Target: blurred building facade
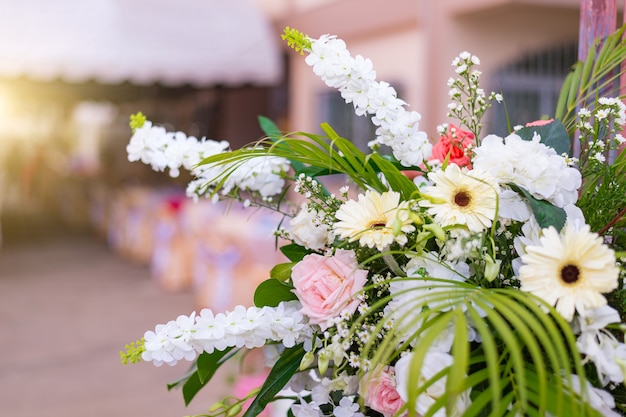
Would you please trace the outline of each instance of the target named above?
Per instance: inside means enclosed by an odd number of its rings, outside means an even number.
[[[148,166],[126,162],[125,146],[129,139],[128,116],[140,110],[158,124],[196,136],[228,141],[236,148],[259,139],[263,134],[256,121],[259,115],[269,116],[285,131],[319,132],[319,123],[325,121],[362,148],[374,137],[373,127],[365,117],[357,117],[336,91],[328,88],[306,64],[303,57],[288,48],[279,38],[285,26],[292,26],[313,37],[331,33],[345,40],[351,53],[372,59],[378,80],[390,82],[410,107],[422,115],[421,129],[435,139],[437,125],[453,121],[446,117],[448,98],[447,80],[454,74],[451,62],[462,50],[480,57],[484,90],[503,91],[513,125],[551,114],[562,79],[576,59],[581,0],[231,0],[228,5],[241,4],[247,14],[261,14],[277,50],[276,61],[282,75],[270,77],[264,83],[242,77],[236,83],[216,80],[202,84],[185,78],[184,69],[176,83],[158,81],[158,71],[152,71],[151,83],[139,83],[131,77],[104,82],[97,77],[69,81],[60,76],[42,81],[10,68],[9,75],[0,72],[0,159],[5,167],[0,172],[0,207],[22,211],[27,204],[59,207],[72,222],[84,216],[93,182],[112,188],[132,184],[153,185],[167,182],[167,175],[152,172]],[[244,21],[243,14],[227,13],[224,0],[186,0],[177,4],[179,23],[184,24],[182,7],[212,3],[218,20],[230,19],[222,30],[209,36],[204,26],[195,24],[197,38],[209,38],[208,46],[190,40],[179,45],[194,58],[211,53],[206,49],[220,43],[225,50]],[[503,106],[498,106],[488,113],[484,132],[505,133]],[[10,4],[23,5],[19,0],[5,0],[0,9],[6,21],[11,12]],[[218,69],[229,76],[239,67],[236,61],[227,61]],[[124,12],[130,3],[121,0],[100,1],[114,5]],[[190,63],[196,74],[210,69]],[[240,57],[249,53],[254,64],[254,54],[233,49],[233,53]],[[189,178],[172,181],[175,186],[184,187]],[[164,55],[156,42],[151,51],[157,56]],[[163,25],[153,29],[174,36]],[[259,48],[253,48],[257,54],[268,55]],[[65,0],[57,4],[70,4],[73,0]]]
[[[372,60],[379,79],[392,84],[412,109],[422,114],[421,128],[434,136],[437,124],[451,121],[446,117],[448,98],[447,80],[454,74],[451,62],[461,51],[468,51],[480,58],[483,88],[488,91],[504,91],[509,113],[519,115],[519,120],[512,120],[513,126],[551,113],[563,78],[577,58],[576,51],[579,32],[580,0],[389,0],[256,0],[272,20],[278,33],[286,26],[294,27],[313,37],[328,33],[345,40],[352,55],[360,54]],[[340,124],[336,128],[343,136],[351,137],[362,146],[371,138],[371,131],[363,120],[347,120],[352,109],[342,109],[340,101],[313,73],[298,54],[288,50],[289,130],[319,131],[319,122],[329,120]],[[506,126],[496,125],[496,121],[504,120],[503,114],[496,114],[499,109],[490,111],[485,130],[505,134]]]

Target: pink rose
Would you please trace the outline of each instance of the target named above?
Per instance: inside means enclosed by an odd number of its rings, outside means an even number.
[[[466,151],[469,145],[475,145],[475,138],[473,133],[459,128],[451,124],[433,147],[431,156],[428,160],[437,160],[443,163],[449,155],[449,162],[457,165],[460,167],[467,167],[471,169],[471,161]]]
[[[342,311],[346,310],[353,314],[360,302],[355,297],[366,283],[368,271],[358,268],[355,253],[352,251],[337,249],[334,256],[324,256],[316,254],[310,254],[292,268],[292,279],[296,294],[302,305],[302,313],[309,317],[311,323],[320,325],[324,331],[328,326],[328,320],[337,317]]]
[[[553,119],[548,119],[546,120],[538,120],[531,122],[526,123],[525,127],[542,126],[549,124],[555,120]]]
[[[366,374],[361,386],[364,391],[360,394],[364,397],[365,405],[382,414],[386,417],[390,417],[396,414],[405,403],[401,398],[396,388],[397,384],[393,367],[387,367],[383,368],[379,368],[371,373]],[[401,415],[406,417],[406,412]]]

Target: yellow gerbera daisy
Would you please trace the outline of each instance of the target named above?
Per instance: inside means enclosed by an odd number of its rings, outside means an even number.
[[[490,227],[495,216],[498,196],[498,187],[494,179],[485,172],[476,170],[468,171],[462,171],[456,164],[451,164],[444,170],[432,172],[427,176],[435,185],[421,188],[422,194],[428,198],[419,202],[420,206],[428,207],[428,213],[434,217],[435,222],[442,226],[459,225],[465,225],[470,231],[479,232]]]
[[[568,223],[560,233],[553,227],[544,230],[538,246],[526,246],[525,253],[521,257],[524,264],[519,271],[521,290],[533,293],[555,307],[558,312],[568,321],[572,321],[575,311],[582,315],[587,310],[596,308],[606,304],[606,299],[601,293],[609,292],[617,288],[619,272],[616,262],[614,251],[604,244],[601,238],[596,234],[591,232],[588,225],[578,228]]]
[[[400,202],[400,194],[392,191],[379,194],[372,191],[367,192],[358,196],[358,201],[348,199],[336,212],[337,221],[333,226],[336,235],[351,242],[358,241],[361,246],[376,247],[379,251],[383,251],[394,241],[403,246],[407,241],[406,234],[415,230],[409,216],[408,202]]]

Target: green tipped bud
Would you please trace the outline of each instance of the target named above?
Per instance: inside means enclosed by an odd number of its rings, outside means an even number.
[[[212,413],[220,409],[225,408],[225,406],[223,402],[219,401],[211,405],[209,409],[209,412],[213,412]]]
[[[420,195],[422,198],[427,200],[434,204],[442,204],[446,203],[446,200],[444,199],[434,197],[427,194],[421,193],[420,194]]]
[[[240,404],[236,404],[232,406],[231,406],[226,413],[227,416],[229,417],[233,417],[240,413],[242,411],[242,407]]]
[[[392,231],[394,236],[397,236],[401,234],[402,230],[401,231],[403,223],[402,222],[398,217],[396,217],[393,222],[392,227]]]
[[[487,280],[491,282],[499,276],[500,268],[501,264],[501,260],[495,260],[489,255],[485,255],[485,268],[484,275]]]
[[[413,212],[409,212],[409,216],[412,222],[416,225],[422,225],[424,222],[422,216],[417,213]]]
[[[311,366],[314,360],[314,353],[311,351],[307,352],[306,352],[301,361],[299,368],[300,371],[306,370],[309,366]]]
[[[447,239],[445,232],[442,227],[435,223],[432,223],[428,224],[423,224],[422,229],[430,232],[439,240],[443,242],[445,242]]]
[[[330,359],[330,355],[324,350],[323,349],[318,356],[318,369],[321,375],[324,375],[328,369]]]

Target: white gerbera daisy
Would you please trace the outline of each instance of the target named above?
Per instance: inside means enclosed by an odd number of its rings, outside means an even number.
[[[433,216],[436,222],[443,226],[458,225],[466,225],[470,231],[479,232],[490,227],[495,216],[498,196],[498,187],[494,179],[485,172],[474,170],[464,172],[456,164],[451,164],[444,170],[432,172],[427,176],[435,185],[423,187],[421,193],[428,198],[419,202],[420,206],[428,208],[428,213]]]
[[[555,307],[558,312],[568,321],[572,321],[575,311],[584,316],[586,311],[597,308],[606,304],[606,299],[601,293],[609,292],[617,288],[619,272],[613,250],[606,246],[598,235],[591,232],[588,224],[578,228],[569,222],[560,233],[554,228],[543,229],[539,244],[527,246],[521,258],[524,264],[520,267],[519,276],[522,291],[533,293]]]
[[[358,196],[358,201],[348,200],[340,207],[336,213],[337,222],[333,226],[335,233],[342,238],[353,242],[358,240],[361,246],[375,247],[380,251],[384,250],[395,241],[403,246],[407,241],[406,234],[415,230],[409,216],[408,202],[400,202],[400,194],[396,192],[385,192],[381,194],[371,191],[365,193]]]

